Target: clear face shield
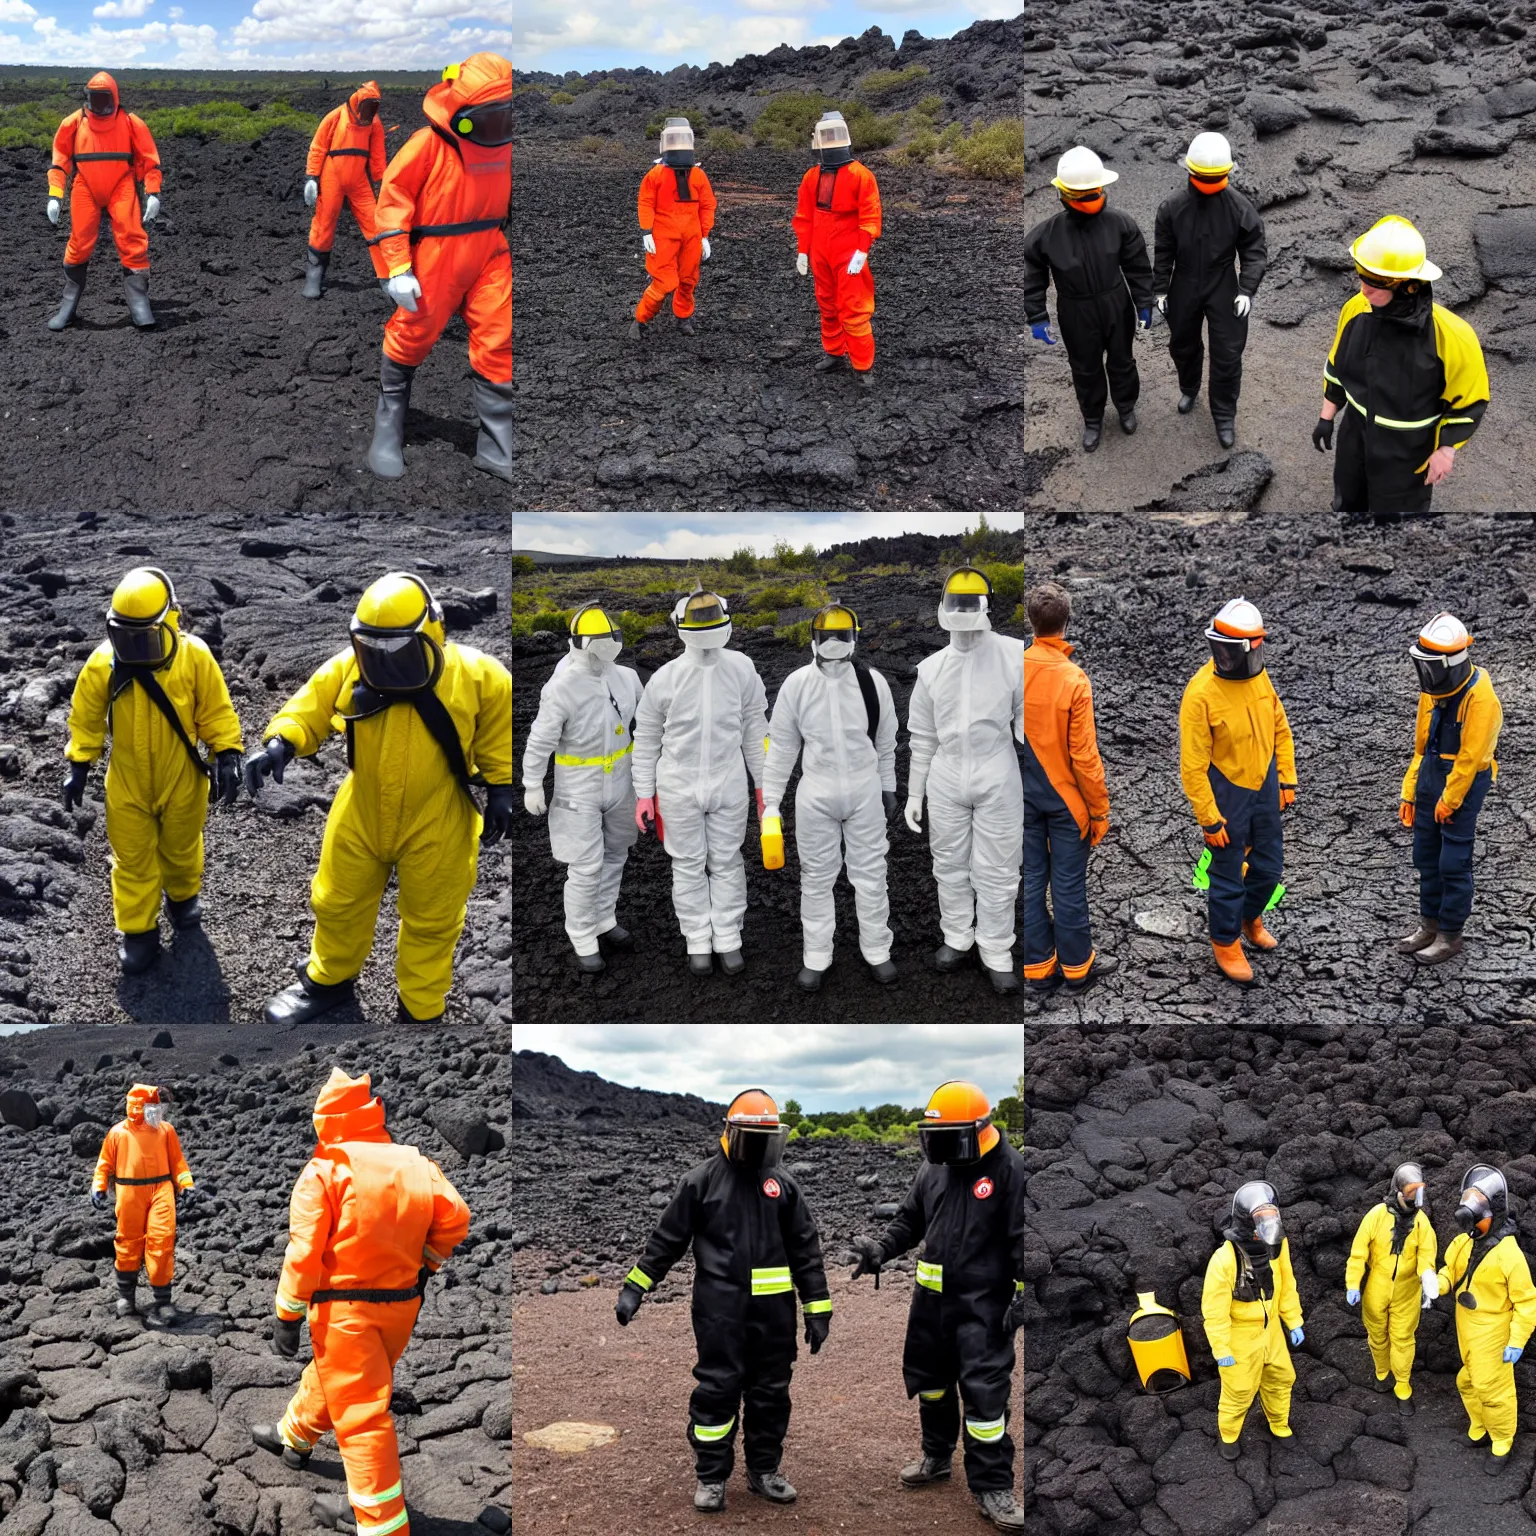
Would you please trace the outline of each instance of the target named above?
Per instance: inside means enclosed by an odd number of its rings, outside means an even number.
[[[859,630],[857,618],[853,611],[839,605],[832,605],[817,614],[812,620],[811,643],[814,659],[819,662],[834,662],[848,660],[853,656]]]
[[[814,126],[812,145],[822,165],[828,166],[848,163],[851,159],[851,135],[845,120],[839,112],[829,112]]]
[[[1237,1190],[1233,1202],[1233,1224],[1238,1231],[1246,1230],[1250,1235],[1249,1240],[1264,1244],[1272,1257],[1277,1256],[1283,1237],[1282,1221],[1273,1187],[1264,1181],[1252,1181]]]
[[[1421,1165],[1409,1163],[1402,1165],[1393,1173],[1393,1192],[1397,1205],[1404,1211],[1424,1210],[1426,1199],[1426,1183]]]
[[[673,117],[666,120],[661,133],[659,146],[662,162],[671,167],[689,167],[696,163],[694,131],[688,117]]]
[[[622,633],[617,624],[596,604],[588,604],[572,616],[570,646],[573,652],[587,655],[600,664],[613,662],[623,649]]]
[[[443,661],[442,653],[433,640],[419,629],[408,632],[373,629],[354,620],[351,631],[352,646],[363,681],[376,692],[387,694],[405,694],[422,691],[433,686],[441,672]]]
[[[144,1116],[145,1124],[152,1128],[158,1128],[163,1122],[163,1106],[158,1103],[147,1103],[144,1107]]]
[[[1416,644],[1409,651],[1416,671],[1421,692],[1434,696],[1441,696],[1455,692],[1470,678],[1472,667],[1470,656],[1465,649],[1453,654],[1426,651]]]
[[[1264,671],[1263,640],[1230,636],[1209,628],[1205,633],[1212,655],[1217,675],[1228,680],[1250,680]]]
[[[1475,1237],[1488,1235],[1495,1218],[1507,1212],[1507,1187],[1502,1172],[1485,1165],[1479,1165],[1470,1170],[1463,1179],[1460,1200],[1455,1215],[1457,1228]]]
[[[991,628],[988,613],[988,599],[984,593],[946,592],[939,607],[938,620],[941,628],[949,632],[965,632]]]

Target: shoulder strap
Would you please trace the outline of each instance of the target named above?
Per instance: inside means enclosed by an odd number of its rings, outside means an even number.
[[[135,671],[123,672],[114,664],[112,674],[111,701],[115,699],[124,689],[137,682],[166,719],[196,768],[206,778],[211,778],[211,767],[188,735],[175,708],[159,682],[151,672]]]
[[[352,697],[353,713],[343,716],[346,724],[348,765],[354,767],[354,726],[357,721],[375,716],[396,705],[408,702],[415,710],[422,723],[444,754],[453,778],[474,804],[471,786],[478,781],[470,775],[461,741],[449,711],[434,691],[429,689],[400,698],[389,698],[379,694],[359,681],[354,687]]]
[[[854,670],[866,709],[868,736],[878,752],[877,736],[879,717],[879,699],[870,669],[864,662],[854,659]]]

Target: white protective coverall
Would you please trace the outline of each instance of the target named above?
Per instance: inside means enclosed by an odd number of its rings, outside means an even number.
[[[541,690],[539,711],[525,741],[523,760],[524,790],[541,788],[551,753],[555,756],[555,791],[547,809],[552,857],[568,866],[564,894],[565,927],[577,956],[599,953],[598,936],[616,926],[616,904],[628,852],[638,837],[631,772],[631,725],[644,690],[635,669],[603,661],[585,650],[570,650]]]
[[[873,966],[890,959],[892,940],[887,883],[887,834],[881,791],[894,792],[897,715],[889,686],[879,671],[870,670],[879,705],[875,742],[869,738],[867,709],[851,660],[814,661],[790,674],[778,692],[769,724],[770,741],[764,776],[765,815],[777,814],[797,756],[804,751],[803,773],[796,791],[795,849],[799,860],[804,967],[822,972],[833,963],[835,923],[834,883],[845,859],[855,893],[861,956]]]
[[[987,970],[1009,971],[1022,864],[1023,780],[1013,737],[1022,740],[1024,642],[983,629],[952,632],[950,645],[922,660],[909,705],[908,728],[911,738],[908,801],[928,796],[929,836],[944,942],[961,953],[976,945]]]
[[[765,688],[750,658],[727,648],[705,649],[685,641],[684,653],[655,672],[640,702],[634,727],[633,784],[637,798],[655,797],[664,832],[664,847],[672,862],[673,904],[690,955],[739,951],[746,904],[746,880],[742,849],[746,815],[752,800],[747,781],[748,769],[755,785],[762,785],[767,728]]]

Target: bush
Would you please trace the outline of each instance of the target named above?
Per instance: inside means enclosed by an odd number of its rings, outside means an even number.
[[[805,619],[790,625],[775,629],[776,637],[787,641],[797,648],[807,646],[810,640],[811,620]]]
[[[791,588],[781,584],[771,584],[759,590],[751,599],[751,607],[755,610],[761,608],[776,608],[782,606],[791,606]]]
[[[562,90],[556,92],[550,96],[549,100],[552,105],[563,106],[573,104],[577,98],[571,92]]]
[[[774,609],[761,610],[754,608],[747,613],[746,617],[756,626],[776,626],[778,622],[778,611]]]
[[[926,129],[917,133],[904,147],[902,152],[909,161],[916,163],[926,162],[937,153],[939,146],[939,136],[930,129]]]
[[[737,548],[725,563],[725,569],[734,575],[750,577],[756,574],[758,566],[757,559],[752,549],[748,547]]]
[[[274,102],[253,109],[239,102],[213,101],[183,107],[155,109],[143,114],[146,124],[157,139],[172,137],[194,137],[252,144],[275,129],[287,128],[311,138],[320,121],[317,115],[298,111],[288,105]]]
[[[598,158],[613,161],[628,161],[630,153],[623,144],[614,139],[598,135],[586,135],[579,140],[576,147],[579,152]]]
[[[844,576],[853,569],[855,562],[852,555],[844,551],[833,557],[830,562],[831,571],[840,576]]]
[[[849,128],[853,147],[856,152],[886,147],[895,142],[900,133],[901,118],[893,116],[881,117],[876,115],[871,108],[861,102],[844,103],[843,112]],[[1022,165],[1019,174],[1022,176]]]
[[[1024,127],[1022,119],[1012,118],[989,124],[976,124],[966,137],[955,146],[955,153],[964,172],[972,178],[998,181],[1022,179],[1024,172]]]
[[[870,72],[860,80],[857,87],[860,93],[872,100],[881,100],[917,80],[927,77],[930,72],[928,67],[916,64],[901,70],[887,70]]]
[[[994,1118],[1002,1122],[1009,1134],[1010,1139],[1016,1147],[1022,1144],[1024,1133],[1024,1101],[1021,1097],[1007,1096],[999,1099],[994,1108]]]
[[[994,598],[998,603],[1016,601],[1023,597],[1024,585],[1024,570],[1022,564],[1016,565],[989,563],[979,567],[992,583]]]
[[[944,100],[942,96],[935,94],[930,94],[923,97],[913,110],[918,114],[931,120],[937,119],[944,107]]]
[[[786,92],[774,95],[753,124],[753,134],[758,144],[789,151],[809,150],[813,129],[825,110],[836,108],[843,112],[855,151],[882,148],[894,142],[900,131],[899,118],[877,116],[866,102],[856,100],[839,104],[821,93]]]
[[[711,154],[722,155],[740,152],[747,147],[747,140],[728,128],[721,127],[712,129],[708,133],[706,143]]]
[[[532,558],[526,555],[520,555],[514,554],[511,559],[511,568],[513,576],[533,573],[535,567]]]
[[[866,1123],[856,1123],[847,1129],[843,1134],[849,1139],[867,1142],[872,1142],[879,1139],[878,1133]]]
[[[961,124],[952,122],[940,133],[940,149],[947,153],[953,152],[965,137],[965,130]]]
[[[779,569],[787,571],[799,569],[814,569],[817,557],[814,545],[808,542],[798,552],[786,541],[779,539],[773,546],[772,559]]]
[[[812,1131],[808,1139],[815,1140],[821,1140],[830,1139],[839,1133],[826,1126],[821,1126]]]
[[[658,138],[665,124],[666,119],[673,117],[686,117],[693,128],[696,140],[704,138],[709,133],[706,114],[701,109],[672,107],[653,117],[646,125],[645,134],[646,138]]]
[[[632,648],[638,646],[653,629],[665,624],[667,620],[665,615],[651,614],[643,614],[630,610],[624,610],[617,617],[625,645]]]
[[[573,610],[543,611],[533,616],[529,624],[529,633],[545,632],[568,635],[570,621]]]

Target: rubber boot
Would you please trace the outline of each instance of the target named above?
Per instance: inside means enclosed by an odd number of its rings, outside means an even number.
[[[873,368],[862,371],[856,371],[855,376],[858,387],[863,390],[870,391],[875,387],[875,372]]]
[[[1411,1417],[1416,1413],[1413,1398],[1397,1398],[1397,1409],[1400,1416],[1405,1417]]]
[[[633,343],[642,343],[644,334],[642,323],[637,319],[632,319],[628,329],[628,340]]]
[[[62,330],[72,322],[85,287],[89,263],[85,262],[74,266],[65,265],[65,287],[59,309],[47,324],[51,330]]]
[[[149,970],[159,956],[159,943],[158,928],[138,933],[120,933],[117,938],[117,945],[120,968],[123,975],[137,975]]]
[[[813,371],[823,374],[828,373],[843,366],[847,361],[846,354],[825,354],[814,366]]]
[[[1429,948],[1434,942],[1439,932],[1439,920],[1432,918],[1421,918],[1419,927],[1399,941],[1396,946],[1397,952],[1404,955],[1412,955]]]
[[[1243,933],[1253,947],[1266,951],[1271,951],[1278,947],[1278,941],[1265,928],[1262,916],[1243,921]]]
[[[692,337],[697,334],[697,328],[695,320],[690,316],[680,321],[678,328],[681,335]]]
[[[316,300],[322,297],[325,287],[325,278],[331,253],[319,251],[310,245],[307,250],[303,297],[307,299]]]
[[[1235,1461],[1241,1458],[1240,1444],[1236,1441],[1230,1442],[1220,1441],[1219,1448],[1221,1457],[1228,1461]]]
[[[899,1474],[901,1483],[909,1489],[948,1479],[952,1476],[952,1461],[950,1457],[938,1458],[925,1454],[920,1460],[904,1466]]]
[[[598,941],[601,950],[611,952],[634,953],[635,945],[631,933],[616,922],[613,927],[599,934]]]
[[[380,392],[376,406],[374,435],[367,460],[370,469],[378,478],[397,479],[404,475],[403,448],[406,418],[415,368],[400,365],[386,354],[381,360]]]
[[[693,1502],[695,1509],[704,1512],[723,1512],[726,1506],[725,1483],[705,1483],[701,1481],[697,1484]]]
[[[442,1011],[429,1018],[422,1018],[415,1015],[408,1009],[401,998],[397,995],[397,1005],[396,1020],[397,1024],[416,1025],[440,1023],[445,1015]]]
[[[472,465],[510,483],[512,478],[512,383],[497,384],[475,375],[472,385],[474,402],[480,421],[480,430]]]
[[[1095,953],[1088,971],[1085,975],[1075,980],[1065,979],[1065,990],[1068,995],[1081,995],[1090,990],[1104,977],[1115,973],[1120,968],[1117,957]]]
[[[1507,1470],[1511,1460],[1511,1452],[1507,1451],[1501,1456],[1491,1452],[1484,1464],[1484,1470],[1488,1475],[1496,1476]]]
[[[720,953],[719,958],[722,971],[727,975],[739,975],[745,968],[745,961],[742,952],[739,948],[728,952]]]
[[[1224,945],[1212,941],[1212,947],[1217,965],[1230,980],[1243,984],[1252,983],[1253,973],[1250,965],[1243,953],[1240,939]]]
[[[1085,420],[1082,437],[1082,447],[1085,452],[1090,453],[1097,451],[1100,444],[1102,432],[1102,420]]]
[[[898,972],[893,960],[887,959],[877,964],[870,962],[869,967],[872,978],[879,984],[888,986],[896,983],[898,979]]]
[[[353,1000],[355,995],[354,982],[350,979],[336,984],[324,985],[311,981],[305,969],[300,972],[300,980],[268,1000],[263,1011],[263,1020],[270,1025],[301,1024],[306,1023]]]
[[[607,967],[605,960],[600,952],[585,954],[576,953],[574,957],[576,970],[582,974],[595,975],[605,971]]]
[[[341,1530],[343,1521],[352,1526],[354,1518],[350,1502],[344,1495],[332,1494],[321,1494],[314,1497],[310,1510],[310,1518],[328,1530]]]
[[[688,958],[688,967],[691,974],[696,977],[709,976],[713,971],[713,955],[708,953],[689,953]]]
[[[997,970],[986,967],[986,973],[994,991],[1000,995],[1012,995],[1020,992],[1021,986],[1017,973],[1012,970]]]
[[[1213,418],[1216,432],[1220,446],[1224,449],[1232,449],[1235,443],[1235,421],[1231,418]]]
[[[1180,393],[1177,409],[1179,414],[1184,415],[1191,413],[1197,402],[1196,395]]]
[[[1016,1503],[1011,1491],[1004,1489],[974,1495],[977,1507],[996,1529],[1006,1532],[1023,1532],[1025,1528],[1025,1513]]]
[[[797,1497],[797,1491],[777,1471],[758,1475],[747,1469],[747,1485],[750,1492],[766,1498],[773,1502],[783,1504],[793,1503]]]
[[[116,1314],[122,1319],[136,1314],[136,1299],[137,1271],[129,1273],[116,1270],[117,1297],[115,1303]]]
[[[1433,966],[1442,964],[1454,958],[1461,953],[1463,942],[1461,932],[1442,929],[1437,934],[1433,942],[1426,948],[1416,953],[1415,959],[1420,965]]]
[[[136,271],[125,269],[123,279],[124,293],[133,325],[138,328],[149,328],[155,325],[156,321],[149,299],[149,275],[147,270]]]
[[[1027,978],[1025,984],[1028,990],[1042,996],[1051,994],[1064,984],[1065,979],[1059,969],[1053,969],[1048,975],[1041,977]]]
[[[173,900],[167,896],[165,902],[167,913],[173,927],[178,930],[183,930],[200,927],[202,919],[200,896],[195,894],[181,901]]]
[[[798,972],[797,983],[801,990],[810,993],[814,993],[820,990],[825,971],[805,966]]]
[[[152,1303],[143,1316],[147,1326],[160,1329],[171,1328],[180,1318],[180,1313],[172,1302],[171,1286],[157,1287],[152,1288]]]
[[[1119,412],[1119,424],[1123,433],[1127,435],[1134,435],[1138,427],[1138,421],[1133,407]]]
[[[309,1463],[311,1453],[295,1450],[284,1442],[277,1427],[269,1424],[256,1424],[251,1427],[251,1439],[259,1447],[281,1457],[285,1465],[294,1470],[304,1470]]]
[[[934,967],[942,973],[955,973],[967,964],[972,954],[971,950],[956,950],[946,944],[941,944],[934,956]]]

